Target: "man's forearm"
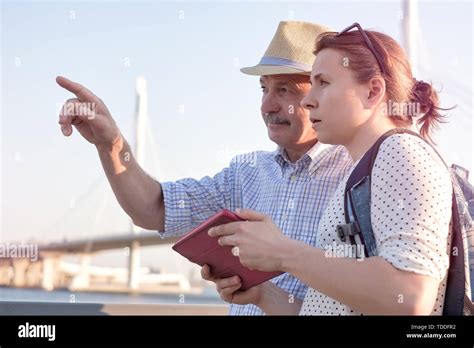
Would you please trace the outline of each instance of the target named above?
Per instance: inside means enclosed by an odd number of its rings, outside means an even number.
[[[131,152],[129,145],[122,136],[115,143],[109,146],[97,146],[98,153],[103,167],[109,182],[120,205],[131,218],[136,225],[148,229],[164,230],[164,205],[161,184],[149,176],[138,164],[135,160]]]

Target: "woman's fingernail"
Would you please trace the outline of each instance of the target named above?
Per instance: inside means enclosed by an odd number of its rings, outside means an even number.
[[[211,227],[208,231],[208,235],[210,235],[211,236],[213,232],[213,230]]]

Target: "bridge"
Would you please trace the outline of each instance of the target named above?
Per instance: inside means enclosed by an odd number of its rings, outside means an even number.
[[[151,274],[150,270],[140,267],[140,248],[148,246],[169,245],[177,239],[162,239],[157,232],[143,231],[129,221],[128,233],[109,233],[104,236],[88,236],[74,240],[53,241],[48,243],[35,243],[37,261],[29,257],[0,257],[0,286],[29,287],[40,287],[46,290],[53,290],[58,287],[72,289],[89,289],[91,284],[91,277],[100,278],[104,283],[108,283],[113,279],[122,279],[124,275],[121,269],[91,267],[91,257],[95,254],[108,250],[125,250],[128,258],[128,271],[126,275],[126,288],[133,293],[140,290],[140,282],[146,277],[157,284],[174,284],[179,291],[190,291],[190,283],[184,275],[175,273],[167,274]],[[147,141],[154,144],[148,121],[148,111],[147,86],[145,78],[139,77],[136,81],[136,110],[133,125],[135,136],[133,151],[136,159],[140,166],[145,167],[145,152]],[[74,255],[79,256],[79,264],[68,264],[62,261],[65,255]],[[93,184],[85,194],[87,196],[98,187],[109,184],[105,183],[100,185]],[[103,219],[101,212],[104,206],[99,206],[97,210],[95,220]],[[67,220],[84,219],[82,215],[78,217],[67,217]],[[105,177],[104,173],[100,173],[101,179]],[[70,206],[74,207],[77,203],[73,202]],[[12,245],[21,246],[17,242]],[[100,205],[105,204],[103,199]]]

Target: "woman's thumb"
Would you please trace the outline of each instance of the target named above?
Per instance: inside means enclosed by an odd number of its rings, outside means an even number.
[[[263,221],[267,219],[267,215],[264,214],[253,210],[247,209],[242,209],[238,208],[235,212],[239,217],[245,220],[254,221]]]

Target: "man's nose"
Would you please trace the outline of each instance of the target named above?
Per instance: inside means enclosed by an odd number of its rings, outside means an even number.
[[[279,112],[281,107],[279,103],[275,100],[275,98],[269,95],[267,95],[262,98],[261,111],[263,114],[268,113],[274,113]]]

